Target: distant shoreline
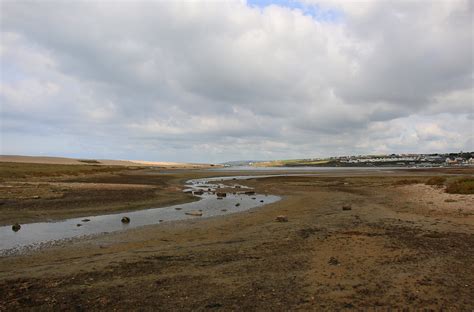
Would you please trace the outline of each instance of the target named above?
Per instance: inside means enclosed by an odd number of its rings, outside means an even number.
[[[127,166],[152,167],[172,169],[191,169],[195,168],[197,169],[217,167],[220,165],[209,164],[193,163],[163,162],[158,162],[134,160],[120,160],[98,159],[69,158],[65,157],[41,156],[8,155],[0,155],[0,162],[21,163],[51,164],[62,165],[86,165],[119,166]]]

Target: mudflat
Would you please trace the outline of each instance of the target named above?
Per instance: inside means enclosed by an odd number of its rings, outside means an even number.
[[[283,200],[250,211],[218,217],[166,223],[88,238],[27,254],[0,258],[0,310],[38,309],[91,310],[184,310],[327,310],[390,308],[473,310],[474,304],[474,196],[468,192],[447,193],[445,188],[458,180],[473,180],[472,169],[449,170],[353,172],[349,171],[328,172],[314,176],[288,176],[252,179],[238,182],[256,189],[258,193],[279,195]],[[150,203],[166,205],[171,202],[195,200],[181,191],[183,182],[189,178],[230,174],[221,172],[189,171],[158,172],[147,169],[124,170],[108,172],[83,172],[75,176],[3,177],[2,185],[9,190],[0,207],[3,225],[15,222],[20,217],[30,221],[67,217],[85,211],[96,213],[139,208]],[[68,190],[61,195],[49,191],[57,187]],[[91,200],[85,202],[69,194],[81,194]],[[276,216],[285,216],[289,222],[275,222]],[[46,193],[34,196],[32,190],[43,189]],[[62,208],[57,207],[49,204],[62,200]]]

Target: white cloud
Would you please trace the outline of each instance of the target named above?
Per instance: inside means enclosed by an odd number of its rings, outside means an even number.
[[[367,1],[334,1],[304,0],[305,4],[342,12],[340,20],[318,20],[297,9],[275,5],[262,8],[249,7],[244,1],[207,2],[175,2],[151,1],[121,2],[51,1],[35,2],[21,1],[1,1],[1,71],[2,131],[4,142],[18,142],[13,146],[3,143],[2,153],[32,153],[33,147],[23,148],[37,132],[53,135],[60,133],[73,141],[83,142],[80,150],[70,150],[65,144],[46,144],[51,154],[157,160],[219,161],[238,158],[282,158],[384,151],[391,152],[472,149],[473,91],[473,64],[472,1]]]

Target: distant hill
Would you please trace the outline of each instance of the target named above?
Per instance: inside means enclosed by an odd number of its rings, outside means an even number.
[[[191,168],[209,168],[221,165],[188,163],[166,162],[157,162],[133,160],[118,160],[96,159],[88,159],[59,157],[37,156],[6,155],[0,155],[0,162],[30,163],[49,164],[76,165],[81,165],[88,164],[92,165],[127,166],[145,166],[152,167],[175,168],[180,168],[184,169]]]

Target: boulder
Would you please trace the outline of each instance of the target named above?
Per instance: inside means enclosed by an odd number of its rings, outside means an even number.
[[[180,207],[176,207],[175,210],[182,210],[182,208]]]
[[[342,210],[345,211],[351,210],[352,209],[351,205],[344,205],[343,207],[342,205]]]
[[[194,191],[193,194],[196,195],[203,195],[204,192],[201,190],[197,190],[199,191]]]
[[[18,223],[14,223],[16,224],[12,225],[12,229],[14,232],[18,232],[21,228],[21,225]]]
[[[254,195],[255,193],[255,191],[245,191],[244,194],[249,195]]]
[[[189,212],[185,212],[186,215],[195,216],[202,216],[202,212],[200,211],[191,211]]]
[[[235,205],[236,207],[240,206],[240,203],[236,203]]]
[[[329,265],[340,265],[340,263],[338,259],[334,257],[331,257],[328,262]]]
[[[79,223],[75,225],[77,226],[78,227],[82,226],[83,225]]]
[[[263,201],[265,200],[260,200],[261,203],[265,202]]]
[[[89,222],[91,220],[89,219],[83,219],[82,222]]]
[[[224,192],[218,192],[215,194],[219,197],[226,197],[226,193]]]
[[[280,222],[288,222],[288,217],[284,215],[280,215],[276,217],[275,220],[275,221]]]
[[[130,218],[125,216],[123,218],[122,216],[121,222],[125,224],[131,223],[130,222]]]

